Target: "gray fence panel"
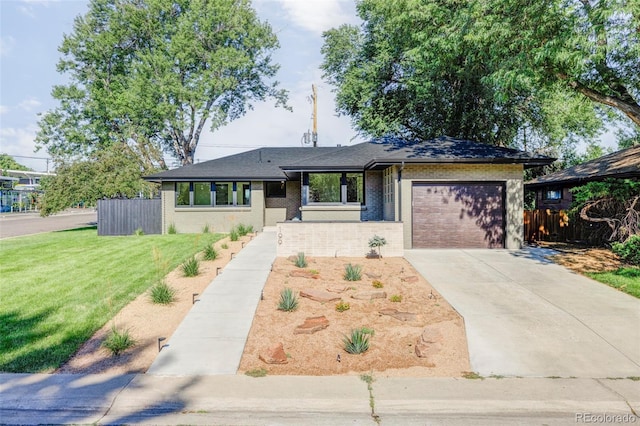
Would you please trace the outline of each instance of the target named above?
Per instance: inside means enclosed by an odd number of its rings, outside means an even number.
[[[109,199],[109,200],[98,200],[98,235],[104,236],[113,235],[132,235],[137,229],[141,229],[146,234],[162,234],[161,217],[161,199]]]

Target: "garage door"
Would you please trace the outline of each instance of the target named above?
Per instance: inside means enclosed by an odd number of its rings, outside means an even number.
[[[414,248],[504,248],[504,218],[503,183],[468,183],[452,185],[448,184],[421,184],[415,183],[412,192],[412,239]]]

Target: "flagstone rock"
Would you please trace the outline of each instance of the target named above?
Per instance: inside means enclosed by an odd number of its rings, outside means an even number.
[[[417,356],[423,358],[428,358],[439,352],[441,349],[443,337],[440,331],[432,327],[427,326],[423,331],[421,335],[418,339],[415,347],[415,351]]]
[[[388,308],[390,309],[384,309],[378,312],[381,314],[390,316],[401,321],[412,321],[416,319],[417,315],[414,313],[407,312],[403,312],[399,311],[396,309]]]
[[[328,327],[329,323],[328,319],[324,316],[320,316],[316,317],[310,317],[306,318],[304,323],[296,327],[293,334],[312,334],[316,332],[324,329]]]
[[[317,279],[319,278],[319,274],[313,273],[311,271],[307,270],[292,270],[289,275],[292,277],[296,277],[311,278]]]
[[[342,293],[350,289],[349,287],[330,287],[328,288],[325,289],[329,292],[336,293]]]
[[[300,291],[300,296],[316,301],[323,303],[327,302],[336,301],[341,299],[341,297],[335,294],[326,291],[313,289],[304,289]]]
[[[283,343],[279,343],[269,348],[263,353],[259,354],[259,359],[268,364],[284,364],[288,363],[287,357],[283,347]]]
[[[387,293],[383,291],[362,291],[364,292],[359,292],[352,295],[351,297],[355,299],[362,300],[370,300],[377,299],[379,298],[384,299],[387,297]]]
[[[419,281],[419,278],[416,276],[409,276],[401,279],[401,281],[408,283],[414,283]]]

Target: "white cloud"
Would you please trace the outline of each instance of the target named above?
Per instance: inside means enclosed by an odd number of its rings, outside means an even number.
[[[36,18],[35,7],[40,6],[49,7],[49,4],[56,3],[60,0],[21,0],[22,5],[19,6],[18,9],[20,12],[32,18]]]
[[[5,56],[9,55],[11,51],[12,51],[15,44],[15,39],[11,36],[4,36],[0,37],[0,56]]]
[[[16,161],[36,171],[46,171],[47,167],[47,162],[45,158],[49,156],[43,151],[35,152],[35,138],[37,131],[37,126],[32,124],[22,128],[8,128],[4,127],[0,128],[0,142],[1,152],[11,155],[16,157]],[[24,158],[26,157],[37,157],[35,158]],[[51,167],[51,162],[48,166]]]
[[[19,107],[24,110],[28,112],[30,112],[35,109],[42,105],[42,103],[36,99],[32,97],[24,100],[18,104]]]
[[[4,114],[8,112],[9,112],[10,108],[4,105],[0,105],[0,115]]]
[[[353,23],[357,22],[357,18],[353,12],[353,3],[349,0],[276,0],[272,3],[278,3],[286,14],[286,18],[294,25],[318,35],[327,30],[345,23]]]

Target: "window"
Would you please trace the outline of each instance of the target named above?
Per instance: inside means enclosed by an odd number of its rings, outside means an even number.
[[[309,201],[319,203],[339,203],[341,200],[341,173],[309,173]]]
[[[232,182],[216,182],[215,184],[216,202],[216,206],[220,206],[233,205],[233,191]]]
[[[190,182],[176,182],[176,206],[190,206]]]
[[[205,206],[211,206],[211,184],[208,182],[195,182],[194,185],[194,205]]]
[[[243,206],[247,207],[251,205],[251,186],[249,182],[176,182],[175,187],[176,196],[175,205],[180,207],[185,206],[212,207],[223,206]]]
[[[286,198],[286,181],[280,182],[266,182],[266,198]]]
[[[362,173],[346,173],[347,197],[347,202],[351,203],[351,202],[364,204],[364,178]]]
[[[555,188],[553,189],[547,189],[544,193],[544,199],[553,201],[556,200],[561,200],[562,196],[562,190],[560,189]]]
[[[250,206],[250,195],[251,191],[249,182],[236,182],[237,200],[237,205],[244,206]]]

